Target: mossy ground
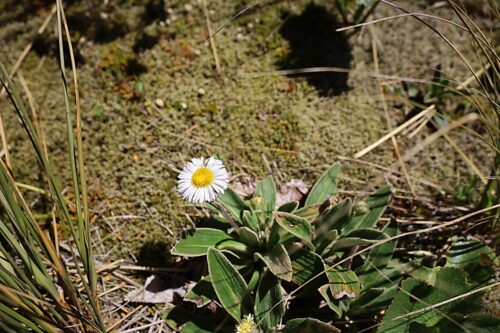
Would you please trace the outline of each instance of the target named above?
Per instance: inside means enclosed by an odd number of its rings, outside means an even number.
[[[258,6],[225,27],[214,37],[222,73],[217,73],[213,54],[207,39],[206,21],[200,1],[110,1],[106,7],[102,1],[68,1],[66,12],[76,51],[84,125],[85,157],[93,210],[99,217],[96,221],[106,235],[106,253],[112,253],[114,258],[142,256],[153,243],[156,251],[169,251],[160,244],[170,244],[189,223],[187,215],[202,216],[202,212],[181,200],[175,189],[177,172],[190,157],[216,155],[224,161],[234,177],[243,176],[260,177],[266,174],[266,160],[278,182],[285,183],[294,177],[310,182],[341,156],[350,156],[388,132],[374,71],[372,40],[375,32],[381,73],[401,77],[431,80],[433,68],[439,64],[448,77],[461,81],[470,76],[460,59],[442,40],[423,25],[409,18],[397,19],[363,29],[351,35],[336,32],[337,18],[327,1],[276,1]],[[57,167],[64,172],[66,159],[64,113],[53,23],[42,36],[35,37],[35,32],[51,8],[45,1],[34,2],[29,7],[10,0],[0,16],[0,56],[10,69],[26,43],[35,40],[34,46],[21,68],[35,99],[44,124],[51,158]],[[416,179],[426,179],[451,190],[471,177],[471,172],[463,160],[445,140],[438,140],[409,163],[410,175]],[[13,112],[4,97],[0,102],[16,176],[26,182],[38,182],[35,165]],[[341,189],[359,190],[376,181],[396,181],[393,177],[381,180],[379,171],[361,164],[344,162]],[[484,142],[465,131],[457,131],[450,134],[484,172],[488,173],[489,159]],[[382,80],[393,126],[402,123],[413,108],[391,99],[402,91],[402,83],[396,79]],[[212,29],[220,27],[246,5],[243,1],[208,1]],[[350,73],[332,73],[298,77],[277,76],[275,71],[300,67],[342,67],[351,69]],[[390,167],[396,160],[389,141],[364,158],[371,162]],[[434,25],[467,52],[468,46],[462,33],[444,23],[432,21]],[[403,151],[417,143],[432,130],[426,127],[415,139],[400,141]],[[375,18],[399,13],[381,5]],[[442,8],[431,11],[448,19],[453,16],[449,10]],[[430,10],[425,0],[412,9],[423,11]],[[397,188],[408,190],[405,182],[397,181]],[[459,117],[451,107],[450,118]],[[164,106],[156,104],[155,99],[162,99]]]

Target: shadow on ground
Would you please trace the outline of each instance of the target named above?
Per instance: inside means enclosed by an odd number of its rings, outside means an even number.
[[[352,58],[350,45],[345,34],[334,31],[339,25],[333,13],[324,7],[313,4],[309,4],[303,12],[299,15],[293,15],[288,18],[280,30],[281,35],[290,42],[290,52],[285,59],[278,64],[282,70],[318,67],[332,67],[349,68]],[[349,89],[347,82],[348,78],[348,73],[322,72],[323,73],[306,74],[309,83],[315,87],[321,96],[333,96],[341,94]],[[304,76],[305,74],[293,74],[292,76]]]

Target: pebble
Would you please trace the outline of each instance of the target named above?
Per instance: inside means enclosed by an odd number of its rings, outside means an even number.
[[[238,33],[236,36],[236,40],[238,41],[242,41],[244,39],[244,35],[242,33]]]
[[[184,10],[187,12],[191,12],[193,10],[193,6],[191,4],[187,4],[184,6]]]
[[[201,96],[205,95],[206,91],[204,90],[206,89],[200,88],[198,90],[198,95]]]
[[[161,108],[165,107],[163,106],[165,105],[163,100],[159,98],[156,98],[154,102],[157,107]]]
[[[185,102],[181,102],[183,103],[180,103],[181,108],[185,110],[189,107],[188,106]]]

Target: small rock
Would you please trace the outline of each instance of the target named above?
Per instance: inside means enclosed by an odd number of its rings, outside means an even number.
[[[102,12],[101,11],[100,16],[103,20],[106,20],[108,18],[108,14],[104,12]]]
[[[242,33],[238,33],[236,36],[236,40],[238,41],[242,41],[244,39],[244,35]]]
[[[161,108],[165,107],[163,106],[165,105],[163,100],[159,98],[156,98],[154,102],[157,107]]]
[[[187,4],[184,6],[184,10],[187,12],[191,12],[193,10],[193,6],[191,4]]]
[[[199,88],[198,91],[198,95],[200,96],[204,96],[206,92],[205,89],[201,88]]]
[[[185,102],[181,102],[183,103],[180,103],[181,108],[185,110],[189,107],[188,106]]]

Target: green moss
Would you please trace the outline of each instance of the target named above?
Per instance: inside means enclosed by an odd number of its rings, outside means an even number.
[[[134,253],[153,241],[169,244],[188,223],[185,214],[200,218],[203,214],[181,200],[176,191],[176,170],[192,157],[216,155],[223,159],[233,175],[265,176],[263,156],[269,161],[279,183],[296,177],[310,182],[341,156],[351,156],[388,131],[377,91],[376,81],[369,77],[373,64],[371,49],[363,46],[371,41],[369,34],[363,31],[352,39],[353,72],[349,76],[350,91],[331,97],[322,96],[306,79],[267,75],[281,68],[278,64],[291,53],[291,45],[279,32],[288,12],[300,14],[309,2],[299,1],[290,8],[288,2],[274,2],[243,16],[218,33],[215,39],[222,70],[220,76],[215,69],[213,54],[206,40],[205,19],[197,2],[192,2],[194,9],[188,13],[183,9],[185,1],[165,2],[171,7],[170,22],[144,19],[145,8],[143,1],[126,1],[109,12],[118,11],[126,20],[125,33],[110,41],[83,41],[79,46],[85,61],[78,70],[84,124],[85,154],[93,208],[104,216],[138,215],[142,218],[129,220],[116,218],[112,222],[124,246],[117,246],[117,239],[111,235],[105,245],[117,257],[129,256],[128,247]],[[381,25],[384,49],[380,59],[383,73],[426,78],[426,64],[440,62],[443,56],[451,57],[444,43],[433,43],[437,49],[427,53],[428,31],[419,24],[400,20]],[[64,110],[57,61],[48,56],[40,68],[41,57],[31,53],[22,68],[45,121],[52,161],[68,183],[65,146]],[[467,167],[444,142],[440,141],[411,167],[412,175],[441,183],[455,183],[469,174]],[[6,121],[17,177],[26,182],[42,184],[34,172],[36,166],[13,113],[2,99],[0,109],[9,110]],[[237,9],[231,1],[209,2],[213,29],[220,27]],[[358,164],[344,162],[342,175],[369,182],[380,175],[375,169]],[[457,133],[455,137],[480,165],[487,165],[488,155],[476,148],[480,143],[464,133]],[[24,33],[9,41],[8,47],[0,46],[0,55],[13,63],[16,55],[8,50],[22,50],[32,34]],[[392,147],[387,143],[366,157],[369,161],[387,166],[395,162]],[[390,113],[395,122],[404,122],[404,113],[390,104]],[[352,190],[364,190],[365,184],[343,181],[339,186]],[[33,17],[26,23],[33,32],[43,18]],[[155,42],[133,50],[144,35]],[[102,219],[97,222],[105,232],[114,233]],[[160,97],[166,106],[158,107],[153,101]],[[0,34],[1,38],[14,28],[6,27]],[[173,230],[173,238],[158,222]],[[456,68],[443,65],[448,71]],[[248,74],[266,73],[256,77]],[[73,14],[70,6],[66,15]],[[201,87],[206,94],[198,94]]]

